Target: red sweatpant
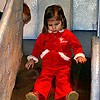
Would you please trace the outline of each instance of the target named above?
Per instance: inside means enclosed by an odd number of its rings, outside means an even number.
[[[66,65],[67,66],[62,66],[58,67],[56,66],[46,67],[42,66],[42,70],[40,75],[36,81],[34,85],[34,90],[32,91],[36,91],[43,95],[47,100],[47,97],[52,84],[52,81],[55,77],[55,99],[58,99],[65,96],[70,92],[72,91],[72,88],[70,84],[70,67]]]

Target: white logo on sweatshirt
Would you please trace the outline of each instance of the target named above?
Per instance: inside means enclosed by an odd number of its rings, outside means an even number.
[[[63,39],[65,38],[62,37],[60,38],[58,39],[60,39],[60,43],[66,43],[69,42]]]

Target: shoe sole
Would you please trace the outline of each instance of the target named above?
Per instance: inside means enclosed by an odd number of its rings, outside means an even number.
[[[26,94],[25,98],[26,96],[26,100],[37,100],[35,95],[33,94]]]
[[[73,91],[68,94],[68,99],[66,100],[78,100],[79,96],[79,94],[77,92]]]

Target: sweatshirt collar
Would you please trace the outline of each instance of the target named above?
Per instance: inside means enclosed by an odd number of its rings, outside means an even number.
[[[63,29],[59,31],[60,33],[64,32],[65,29]],[[52,33],[52,31],[48,30],[48,33]],[[57,32],[56,31],[56,33],[57,33]]]

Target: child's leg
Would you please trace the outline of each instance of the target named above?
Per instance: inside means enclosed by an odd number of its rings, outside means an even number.
[[[55,82],[56,84],[55,95],[55,99],[59,99],[66,96],[67,95],[72,91],[72,88],[70,84],[70,67],[68,66],[62,66],[60,69],[59,67],[56,73],[56,78]]]
[[[40,75],[36,81],[34,85],[34,87],[33,91],[39,92],[41,94],[46,98],[47,98],[49,91],[51,87],[53,78],[54,78],[53,71],[52,72],[49,68],[49,70],[46,68],[47,69],[43,68]]]

